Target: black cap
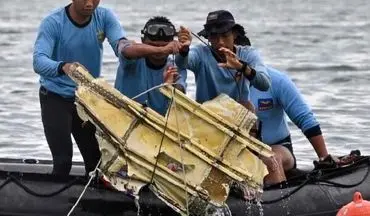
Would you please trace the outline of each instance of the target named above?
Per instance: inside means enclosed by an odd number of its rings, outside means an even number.
[[[202,36],[206,38],[211,34],[221,34],[230,31],[236,24],[233,16],[229,11],[223,10],[218,10],[209,13],[206,20],[206,24],[204,25],[204,29],[197,34],[200,36]]]

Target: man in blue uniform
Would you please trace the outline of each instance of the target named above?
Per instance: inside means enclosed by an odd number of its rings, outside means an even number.
[[[281,111],[274,113],[262,114],[278,104],[275,102],[284,100],[288,105],[294,103],[294,111],[298,118],[292,119],[303,131],[313,145],[319,157],[323,158],[328,155],[319,125],[313,116],[307,105],[303,101],[292,83],[277,85],[280,81],[276,77],[274,70],[265,66],[256,50],[252,47],[248,38],[247,38],[243,27],[235,23],[234,19],[230,12],[221,10],[220,11],[209,12],[204,30],[198,33],[208,39],[211,44],[212,49],[204,45],[198,45],[193,48],[187,53],[182,53],[183,58],[178,58],[179,64],[187,64],[187,67],[195,73],[197,87],[196,96],[197,101],[202,102],[211,99],[221,93],[226,93],[236,100],[242,103],[249,100],[251,98],[254,105],[257,109],[257,116],[262,122],[262,141],[270,145],[284,143],[285,141],[290,142],[290,138],[286,123],[281,116],[275,116],[279,113],[284,113],[285,107],[280,106]],[[291,145],[275,145],[271,147],[275,153],[274,158],[262,158],[268,167],[270,174],[266,178],[266,183],[277,183],[286,180],[284,170],[292,169],[295,165],[295,159],[292,153]],[[179,41],[184,43],[190,39],[190,31],[182,27],[179,33]],[[282,91],[278,98],[273,95],[265,98],[257,96],[256,91],[260,95],[267,95],[274,91],[284,90],[291,89],[290,94]],[[289,95],[296,95],[290,99]],[[255,110],[251,106],[247,108]],[[250,93],[248,87],[251,86]],[[229,67],[231,70],[224,69]],[[238,85],[235,85],[239,79]],[[243,80],[243,76],[247,78]],[[288,115],[292,112],[288,111]],[[279,137],[280,139],[274,140]]]
[[[120,62],[115,83],[115,87],[121,92],[127,96],[132,98],[150,89],[163,83],[176,83],[175,87],[179,88],[181,91],[185,92],[186,86],[186,78],[187,74],[185,68],[178,73],[172,54],[176,54],[181,51],[182,47],[178,41],[174,40],[176,30],[173,24],[165,17],[156,16],[148,20],[142,31],[142,43],[134,43],[130,41],[121,41],[119,45]],[[168,99],[160,93],[158,89],[154,89],[134,99],[135,100],[150,107],[164,116],[168,107]]]
[[[257,50],[249,46],[241,46],[236,44],[243,36],[239,34],[242,27],[238,24],[236,24],[233,15],[228,11],[220,10],[209,13],[203,30],[198,34],[207,38],[211,45],[210,46],[202,44],[194,46],[177,56],[176,61],[180,67],[185,65],[189,70],[194,72],[196,84],[196,100],[201,103],[212,99],[222,93],[227,94],[235,100],[243,104],[249,103],[249,89],[250,85],[254,86],[261,91],[266,91],[270,85],[269,77],[262,59]],[[183,45],[188,44],[191,40],[190,31],[182,26],[179,32],[179,40]]]
[[[262,123],[261,132],[262,141],[271,146],[274,153],[274,159],[264,158],[269,170],[269,174],[265,179],[266,184],[272,184],[282,182],[286,180],[285,172],[295,167],[296,163],[293,151],[289,129],[285,116],[285,112],[293,123],[299,127],[307,138],[314,148],[318,156],[321,160],[328,156],[325,142],[319,124],[310,108],[294,84],[287,75],[273,68],[268,67],[267,71],[271,79],[271,86],[268,91],[262,92],[253,87],[250,88],[251,100],[255,108],[257,116]]]
[[[71,134],[72,133],[80,151],[85,163],[85,168],[87,172],[92,171],[101,157],[97,141],[95,137],[95,127],[90,123],[83,123],[77,114],[74,102],[74,93],[76,88],[75,84],[67,75],[70,64],[74,62],[78,62],[85,66],[92,74],[95,78],[100,75],[102,61],[103,41],[107,38],[113,50],[117,53],[117,45],[119,40],[124,38],[125,34],[116,16],[109,10],[102,7],[98,7],[99,0],[74,0],[68,6],[54,10],[51,14],[44,18],[41,23],[34,47],[33,60],[34,71],[40,75],[40,82],[41,86],[39,91],[42,119],[45,134],[53,159],[53,173],[59,175],[68,175],[70,171],[73,152]]]

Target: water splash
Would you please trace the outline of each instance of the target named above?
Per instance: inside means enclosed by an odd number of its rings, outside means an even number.
[[[141,208],[140,210],[139,196],[137,194],[134,199],[135,206],[137,207],[137,216],[141,216],[140,215]]]
[[[258,207],[259,211],[259,216],[263,216],[264,215],[262,203],[262,193],[258,193],[257,195],[256,193],[256,200],[255,198],[256,202],[256,206]]]
[[[232,214],[228,206],[225,204],[224,206],[220,207],[216,207],[209,205],[207,207],[206,211],[205,216],[232,216]]]
[[[290,202],[290,196],[287,197],[289,198],[285,199],[284,199],[286,203],[286,207],[287,215],[291,215],[290,212],[289,204]],[[290,194],[291,190],[290,192],[290,189],[288,181],[285,182],[285,187],[288,191],[288,194]]]
[[[285,210],[286,210],[286,215],[290,215],[289,206],[289,200],[287,199],[282,199],[282,203],[281,207]],[[288,184],[286,180],[284,183],[283,181],[280,185],[280,194],[281,198],[283,198],[285,194],[283,191],[284,188],[287,188]]]
[[[246,199],[246,203],[245,203],[247,207],[246,214],[247,215],[252,215],[252,200],[250,199]],[[245,192],[248,197],[251,197],[251,194],[249,189],[248,188]]]
[[[263,190],[261,190],[253,188],[244,188],[243,193],[244,193],[244,197],[246,201],[245,204],[247,208],[245,213],[247,214],[245,215],[255,215],[254,212],[254,207],[257,207],[259,212],[259,216],[263,216],[262,197]]]

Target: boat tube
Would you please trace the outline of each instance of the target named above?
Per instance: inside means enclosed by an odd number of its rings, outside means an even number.
[[[344,166],[329,168],[317,168],[310,171],[297,171],[283,186],[277,185],[265,188],[261,198],[261,205],[254,200],[248,202],[236,188],[232,188],[227,203],[232,215],[238,216],[251,215],[263,215],[267,216],[280,215],[295,215],[299,216],[308,215],[334,216],[342,206],[350,202],[354,193],[358,191],[362,193],[363,199],[370,200],[369,156],[359,156],[352,162]],[[67,215],[79,197],[87,183],[88,177],[84,175],[84,167],[82,163],[74,163],[70,176],[65,177],[51,176],[52,165],[51,161],[41,160],[0,159],[0,215],[33,216]],[[88,188],[71,215],[113,215],[137,215],[138,211],[143,215],[179,215],[175,211],[162,201],[147,187],[143,187],[140,192],[139,211],[132,196],[123,193],[106,186],[103,181],[96,178]],[[226,210],[222,215],[229,215]]]

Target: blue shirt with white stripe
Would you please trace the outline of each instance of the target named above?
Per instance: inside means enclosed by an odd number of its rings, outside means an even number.
[[[257,116],[262,122],[262,141],[267,144],[272,145],[282,140],[290,135],[289,128],[285,114],[290,118],[295,125],[296,125],[305,133],[311,129],[315,128],[314,134],[317,134],[319,129],[319,124],[308,104],[306,103],[301,94],[295,85],[287,75],[269,66],[267,71],[272,81],[271,86],[267,92],[260,91],[253,87],[250,90],[251,100],[255,107]]]

